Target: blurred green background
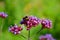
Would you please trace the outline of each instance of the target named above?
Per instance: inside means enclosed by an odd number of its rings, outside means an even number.
[[[53,26],[52,27],[54,28],[50,29],[45,29],[43,30],[39,33],[34,36],[34,32],[35,34],[40,28],[41,30],[41,25],[39,25],[36,27],[31,29],[31,34],[30,32],[31,36],[30,34],[32,40],[39,40],[39,36],[47,33],[52,34],[52,35],[56,40],[60,40],[60,0],[0,0],[0,12],[4,12],[8,14],[8,18],[4,19],[3,23],[4,22],[3,26],[2,33],[0,31],[0,40],[28,40],[24,38],[21,36],[21,34],[27,37],[28,35],[28,31],[24,28],[22,32],[20,32],[22,33],[18,35],[14,35],[8,31],[8,27],[12,24],[16,24],[15,23],[18,25],[21,25],[19,24],[22,18],[23,17],[27,15],[31,15],[41,18],[47,18],[51,20],[52,20]],[[1,17],[0,19],[0,27],[2,25],[2,20],[3,20]],[[32,37],[33,36],[35,37]]]

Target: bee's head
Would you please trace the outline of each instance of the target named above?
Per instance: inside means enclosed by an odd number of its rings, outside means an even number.
[[[26,16],[22,19],[25,20],[29,20],[28,16]]]

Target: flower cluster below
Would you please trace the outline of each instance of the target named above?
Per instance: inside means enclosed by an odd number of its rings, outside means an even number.
[[[40,36],[40,38],[38,39],[43,40],[55,40],[52,36],[51,34],[48,34]]]

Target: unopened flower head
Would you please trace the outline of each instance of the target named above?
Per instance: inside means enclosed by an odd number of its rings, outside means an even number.
[[[13,27],[12,24],[9,28],[9,31],[14,34],[19,34],[22,30],[23,28],[19,26],[15,25]]]

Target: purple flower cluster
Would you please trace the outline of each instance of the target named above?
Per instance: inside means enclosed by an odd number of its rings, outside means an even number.
[[[2,18],[6,18],[8,15],[3,12],[0,12],[0,17]]]
[[[29,30],[33,27],[34,27],[40,23],[40,19],[34,16],[26,16],[22,19],[21,24],[23,24],[27,26],[27,30]]]
[[[24,24],[27,28],[27,30],[29,30],[33,27],[35,27],[40,24],[42,25],[42,28],[48,28],[48,29],[52,28],[52,21],[47,19],[41,19],[41,20],[38,18],[34,16],[27,16],[23,17],[23,18],[20,23],[20,24]],[[23,29],[21,26],[17,26],[15,23],[15,25],[11,25],[9,28],[9,31],[14,34],[20,34]],[[39,40],[55,40],[52,36],[51,34],[48,34],[40,36]],[[8,15],[3,12],[0,12],[0,17],[2,18],[6,18]],[[29,40],[30,33],[29,31],[28,40]],[[40,31],[39,30],[39,32],[40,32]]]
[[[39,40],[55,40],[52,36],[51,34],[45,34],[47,35],[43,35],[39,37]]]
[[[41,20],[42,28],[50,28],[48,29],[52,28],[52,21],[51,21],[47,19],[43,19]]]
[[[23,24],[27,26],[27,30],[30,30],[32,28],[30,27],[35,27],[37,25],[41,23],[43,29],[44,28],[50,28],[48,29],[52,28],[52,21],[47,19],[41,19],[41,20],[38,18],[34,16],[27,16],[23,17],[23,18],[21,22],[21,24]]]
[[[19,34],[22,30],[23,28],[19,26],[17,26],[16,23],[13,27],[12,24],[9,28],[9,31],[14,34]]]

